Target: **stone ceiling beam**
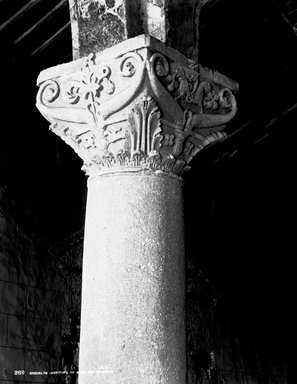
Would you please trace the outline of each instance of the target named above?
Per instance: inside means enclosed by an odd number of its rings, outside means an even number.
[[[185,54],[189,58],[198,60],[198,29],[201,0],[69,0],[72,27],[73,47],[73,58],[76,59],[87,55],[93,52],[99,52],[125,40],[141,34],[147,34],[156,38]]]

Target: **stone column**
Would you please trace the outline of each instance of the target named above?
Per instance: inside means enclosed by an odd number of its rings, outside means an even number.
[[[178,384],[186,383],[185,266],[183,231],[182,177],[193,157],[207,145],[225,137],[223,129],[236,113],[235,93],[238,84],[218,73],[195,65],[182,54],[150,36],[140,35],[96,54],[43,71],[38,78],[39,92],[37,98],[37,108],[51,123],[51,130],[72,147],[83,160],[83,168],[89,177],[84,249],[79,377],[80,383],[151,384],[163,383]]]
[[[94,383],[184,383],[186,377],[184,251],[182,207],[182,182],[176,177],[164,174],[145,173],[140,171],[115,174],[111,176],[97,176],[89,180],[83,268],[83,297],[81,325],[81,341],[80,370],[95,370]],[[81,382],[90,382],[90,378],[81,374],[80,378]]]

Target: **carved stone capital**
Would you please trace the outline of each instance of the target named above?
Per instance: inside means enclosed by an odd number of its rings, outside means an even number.
[[[84,161],[83,168],[88,175],[130,171],[161,171],[180,175],[189,168],[189,163],[196,154],[208,144],[226,137],[223,129],[234,116],[237,109],[235,95],[238,89],[238,84],[220,74],[197,65],[175,50],[153,38],[142,35],[119,44],[100,53],[43,71],[38,78],[39,91],[37,97],[37,108],[51,124],[50,129],[71,146]]]

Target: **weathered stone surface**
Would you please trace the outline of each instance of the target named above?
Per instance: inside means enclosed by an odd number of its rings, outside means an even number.
[[[1,211],[0,237],[2,246],[0,256],[1,266],[0,289],[0,347],[0,380],[36,382],[48,382],[47,376],[14,375],[14,370],[28,370],[30,366],[33,371],[49,370],[47,367],[50,361],[55,371],[59,370],[62,342],[62,321],[66,316],[60,312],[66,311],[66,306],[69,302],[69,292],[62,292],[67,289],[63,280],[57,275],[55,266],[47,251],[17,226],[6,213]],[[56,375],[51,381],[56,383],[58,379]]]
[[[69,373],[65,378],[69,384],[73,384],[77,383],[79,337],[80,331],[81,294],[82,278],[83,235],[83,233],[79,232],[53,246],[50,250],[52,256],[56,261],[58,275],[63,279],[66,291],[71,293],[64,293],[62,299],[64,305],[64,309],[61,314],[61,319],[63,322],[61,325],[62,338],[61,355],[61,369],[69,372],[73,371],[73,374]]]
[[[138,0],[133,1],[123,0],[69,0],[72,27],[73,47],[73,58],[76,59],[88,55],[93,52],[99,52],[129,38],[143,33],[138,10]]]
[[[94,371],[93,375],[80,373],[80,383],[156,384],[161,383],[181,384],[186,382],[185,287],[182,183],[175,177],[166,175],[126,174],[97,177],[89,180],[89,190],[85,234],[80,352],[80,371]]]
[[[7,322],[7,344],[11,347],[23,347],[24,345],[24,339],[26,323],[26,318],[23,317],[18,315],[8,315]]]
[[[73,58],[76,59],[87,55],[93,52],[100,52],[127,39],[134,37],[143,33],[154,37],[176,49],[177,49],[188,57],[198,62],[198,34],[199,16],[201,0],[69,0],[72,27],[73,47]]]
[[[138,36],[106,50],[102,53],[74,62],[43,71],[38,78],[40,88],[37,98],[37,106],[41,112],[51,123],[51,129],[73,148],[84,161],[84,168],[89,175],[100,173],[108,173],[128,168],[159,171],[180,175],[189,168],[189,163],[196,154],[207,145],[225,137],[222,131],[225,126],[235,115],[237,108],[234,94],[238,88],[238,84],[216,72],[200,67],[194,69],[192,62],[175,50],[150,37]]]
[[[7,343],[7,314],[0,314],[0,337],[1,343],[4,347]]]
[[[66,305],[62,300],[62,295],[60,291],[53,290],[49,290],[42,288],[32,287],[28,287],[26,291],[26,300],[28,315],[33,316],[37,314],[38,316],[48,320],[57,320],[61,319],[61,305]]]
[[[9,277],[9,258],[6,252],[0,248],[0,278],[1,280],[5,280],[7,281]]]
[[[2,311],[10,314],[14,314],[23,315],[25,307],[25,286],[13,283],[9,283],[8,281],[0,281],[0,290],[1,294],[0,301],[0,307]]]
[[[44,321],[42,326],[44,339],[43,338],[43,343],[44,347],[48,354],[52,357],[56,356],[57,354],[60,355],[61,349],[61,338],[62,340],[61,330],[57,330],[59,323],[60,322],[54,321]],[[61,363],[57,361],[57,363],[55,364]]]

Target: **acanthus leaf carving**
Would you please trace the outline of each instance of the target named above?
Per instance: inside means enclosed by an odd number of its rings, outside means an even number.
[[[132,168],[136,171],[161,171],[180,175],[188,169],[190,161],[198,152],[211,143],[225,138],[224,127],[234,116],[237,110],[235,95],[238,85],[217,72],[213,72],[189,61],[160,42],[156,43],[144,37],[139,37],[138,43],[128,41],[101,54],[92,54],[75,65],[74,62],[47,76],[43,74],[37,99],[37,105],[42,114],[52,123],[52,130],[74,149],[84,161],[84,168],[88,174],[111,172],[120,172]]]
[[[161,134],[160,119],[160,111],[157,106],[155,101],[149,96],[143,96],[140,102],[137,103],[135,107],[133,107],[128,118],[131,129],[130,128],[131,154],[141,152],[149,156],[153,151],[158,149],[160,145]]]

